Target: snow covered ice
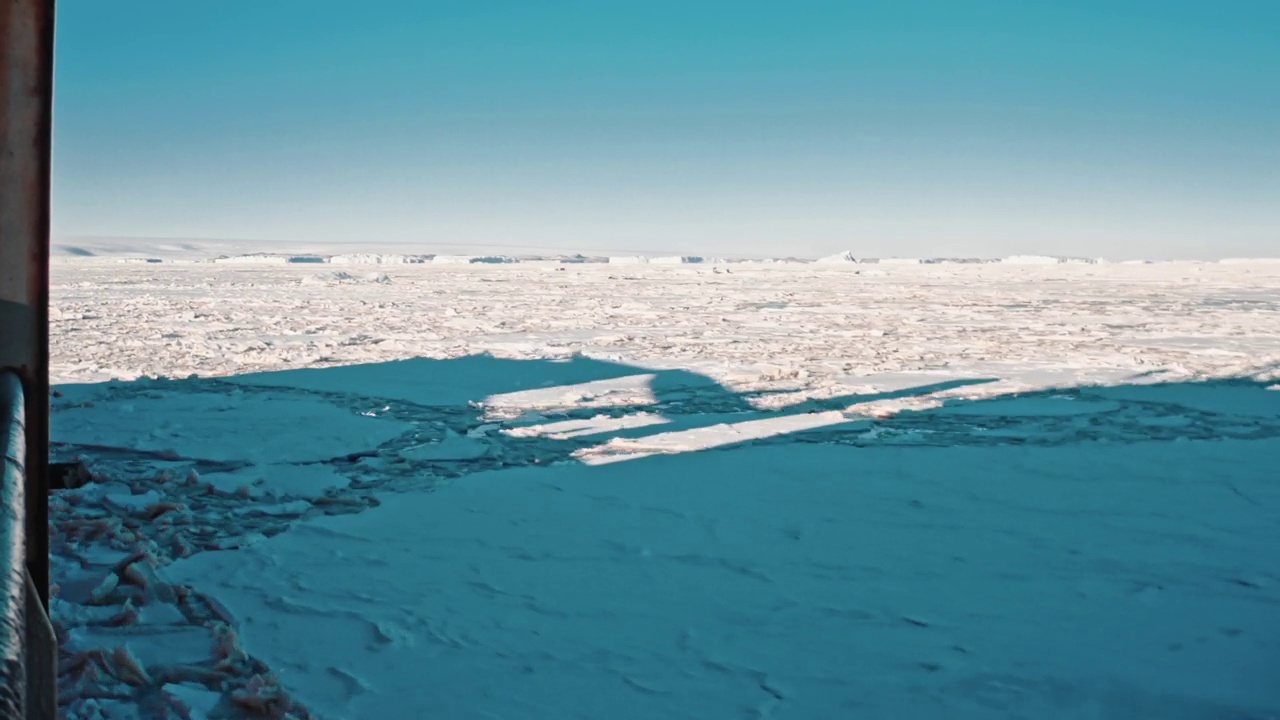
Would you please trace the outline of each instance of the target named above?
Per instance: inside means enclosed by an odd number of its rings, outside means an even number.
[[[55,263],[53,442],[60,459],[83,458],[96,481],[52,497],[56,621],[62,642],[63,705],[70,717],[238,717],[259,713],[318,718],[1265,718],[1280,717],[1280,485],[1280,266],[1261,264],[1089,264],[887,265],[871,276],[834,264],[732,266],[652,263],[546,266],[499,263],[381,264],[387,282],[319,282],[314,264],[120,264],[92,257]]]

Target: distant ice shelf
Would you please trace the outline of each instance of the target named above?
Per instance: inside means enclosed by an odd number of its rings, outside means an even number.
[[[257,249],[241,244],[233,246],[243,252],[231,253],[232,245],[214,243],[194,244],[148,244],[143,242],[113,244],[86,243],[78,245],[55,243],[52,247],[53,258],[60,262],[90,262],[107,258],[126,263],[157,263],[202,262],[239,265],[341,264],[416,265],[502,265],[528,263],[643,265],[676,266],[696,264],[728,264],[773,265],[813,264],[825,265],[874,264],[890,266],[997,264],[1027,266],[1082,265],[1106,264],[1108,259],[1077,256],[1018,254],[1002,257],[955,256],[881,257],[859,253],[853,249],[820,257],[753,257],[687,254],[677,255],[603,255],[532,253],[469,254],[403,251],[391,252],[389,248],[370,244],[370,250],[354,252],[324,252],[324,245],[308,246],[308,252],[283,252]],[[1242,264],[1280,264],[1280,258],[1227,258],[1215,261],[1132,259],[1113,261],[1119,264],[1195,263]]]

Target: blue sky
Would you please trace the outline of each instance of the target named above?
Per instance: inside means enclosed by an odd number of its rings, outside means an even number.
[[[814,256],[849,249],[864,255],[992,255],[1038,253],[1141,257],[1280,256],[1280,3],[1269,0],[876,1],[462,0],[447,2],[63,0],[59,3],[55,123],[54,234],[256,239],[278,241],[504,245],[611,251]]]

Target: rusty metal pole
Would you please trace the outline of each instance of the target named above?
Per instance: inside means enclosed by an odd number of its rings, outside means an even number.
[[[27,564],[42,605],[48,608],[48,423],[49,401],[48,362],[48,284],[54,21],[54,0],[0,0],[0,366],[15,369],[22,381],[26,402],[26,512]]]
[[[6,472],[6,477],[21,477],[22,512],[15,508],[5,516],[12,521],[7,534],[16,544],[9,556],[17,566],[6,568],[8,578],[21,577],[25,608],[4,623],[25,637],[9,640],[23,643],[21,667],[6,668],[5,682],[21,682],[25,688],[5,687],[4,696],[18,702],[5,704],[5,718],[16,710],[29,720],[53,720],[56,712],[56,641],[49,623],[48,440],[49,392],[48,359],[48,286],[54,27],[54,0],[0,0],[0,380],[11,371],[19,380],[7,396],[22,397],[22,473]],[[15,652],[7,655],[10,665],[20,655]],[[10,495],[16,502],[19,490]]]

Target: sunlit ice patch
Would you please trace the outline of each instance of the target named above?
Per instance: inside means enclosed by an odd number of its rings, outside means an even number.
[[[633,407],[651,406],[658,402],[652,387],[656,374],[638,374],[583,383],[536,388],[489,396],[480,404],[492,410],[505,411],[528,409]]]

